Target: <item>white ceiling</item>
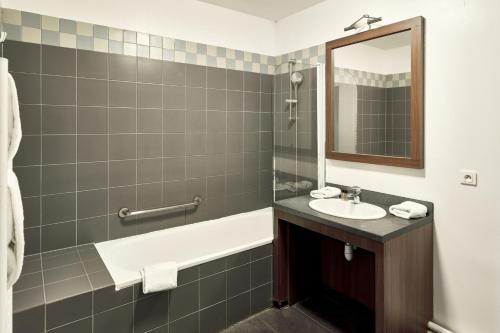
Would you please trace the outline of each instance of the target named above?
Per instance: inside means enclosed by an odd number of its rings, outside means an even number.
[[[271,20],[276,21],[315,5],[325,0],[197,0],[200,1],[241,12]]]

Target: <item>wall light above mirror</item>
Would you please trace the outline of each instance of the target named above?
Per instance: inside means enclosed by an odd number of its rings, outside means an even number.
[[[326,157],[332,159],[414,168],[423,168],[423,17],[411,19],[328,42],[326,46],[326,136]]]

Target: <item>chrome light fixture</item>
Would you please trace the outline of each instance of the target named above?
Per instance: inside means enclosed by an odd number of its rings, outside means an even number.
[[[382,20],[382,17],[373,17],[368,14],[364,14],[363,16],[347,27],[343,30],[346,31],[362,28],[366,26],[370,28],[371,25]]]

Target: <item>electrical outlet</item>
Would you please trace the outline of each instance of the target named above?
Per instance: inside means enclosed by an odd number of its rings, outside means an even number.
[[[462,170],[460,171],[461,177],[461,183],[462,185],[473,186],[477,186],[477,171],[473,170]]]

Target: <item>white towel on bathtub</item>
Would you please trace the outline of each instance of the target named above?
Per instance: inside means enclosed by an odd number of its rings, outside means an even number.
[[[177,278],[178,268],[176,262],[167,262],[154,265],[145,266],[141,271],[143,290],[144,295],[145,294],[165,290],[172,289],[177,287]]]

